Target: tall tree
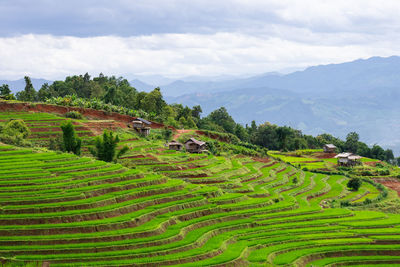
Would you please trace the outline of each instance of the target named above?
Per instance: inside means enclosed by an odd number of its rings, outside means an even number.
[[[200,114],[202,113],[202,109],[200,105],[195,105],[197,106],[193,106],[192,111],[192,113],[191,111],[193,117],[197,119],[200,119]]]
[[[30,77],[26,76],[24,78],[25,82],[25,86],[24,90],[17,93],[17,99],[23,101],[36,101],[37,99],[37,93],[34,88],[31,81]]]
[[[72,152],[77,155],[80,155],[81,151],[81,139],[76,135],[74,127],[71,121],[69,120],[67,121],[62,123],[60,126],[63,132],[63,150],[67,151],[68,152]]]
[[[41,101],[45,101],[46,99],[51,97],[50,87],[49,87],[48,83],[44,83],[40,89],[39,88],[38,95],[38,100]]]
[[[9,89],[9,85],[7,84],[2,84],[4,85],[0,86],[0,95],[3,96],[7,96],[11,94],[11,90]]]
[[[353,153],[357,153],[359,140],[359,134],[355,132],[351,132],[347,135],[346,140],[345,146],[346,150],[347,150]]]

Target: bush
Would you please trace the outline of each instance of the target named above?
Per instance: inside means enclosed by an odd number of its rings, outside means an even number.
[[[82,119],[84,118],[82,114],[77,111],[72,111],[65,113],[65,117],[75,119]]]
[[[362,181],[358,178],[353,178],[348,181],[347,186],[351,191],[358,191],[358,190],[360,187],[362,183]]]
[[[372,200],[368,198],[366,198],[363,202],[363,204],[368,205],[366,204],[371,204],[372,202]]]
[[[62,145],[63,145],[62,149],[63,151],[72,152],[77,155],[80,155],[81,151],[81,139],[77,137],[73,126],[70,120],[67,121],[62,123],[60,126],[63,132],[63,138]]]
[[[383,170],[379,170],[379,175],[384,176],[391,174],[389,173],[391,172],[387,169]]]
[[[162,135],[165,141],[167,141],[171,138],[173,133],[171,129],[167,127],[164,127],[161,132]]]
[[[296,178],[295,176],[292,180],[293,184],[297,184],[298,182],[297,176]]]
[[[341,201],[340,204],[341,207],[346,207],[350,206],[350,202],[346,200],[347,201]]]
[[[9,144],[21,146],[30,146],[30,142],[29,142],[25,140],[30,134],[31,133],[29,129],[23,120],[17,119],[19,120],[11,120],[5,125],[1,125],[0,128],[0,141]]]
[[[56,150],[54,151],[61,150],[62,150],[63,144],[62,146],[62,142],[60,138],[50,138],[49,141],[49,149],[52,150]]]
[[[90,152],[91,152],[93,156],[97,157],[97,159],[102,160],[108,162],[114,161],[121,156],[126,153],[129,149],[126,145],[117,153],[116,152],[117,145],[119,141],[119,138],[117,134],[114,138],[112,131],[109,131],[105,130],[102,137],[96,137],[95,142],[95,148],[90,148]]]

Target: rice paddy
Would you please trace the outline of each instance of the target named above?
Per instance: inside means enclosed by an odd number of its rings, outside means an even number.
[[[376,211],[342,207],[339,203],[343,201],[356,205],[362,205],[366,199],[377,202],[382,191],[371,183],[364,183],[357,193],[346,188],[348,177],[339,174],[331,175],[306,171],[274,158],[257,158],[226,153],[219,156],[189,153],[168,150],[161,141],[125,135],[120,142],[131,149],[116,163],[107,163],[93,159],[86,153],[80,157],[70,154],[35,148],[21,148],[0,144],[0,254],[2,263],[11,265],[90,266],[164,266],[168,265],[191,266],[317,266],[367,265],[388,266],[400,264],[400,215]],[[5,120],[11,116],[25,119],[30,128],[45,129],[43,136],[49,137],[50,127],[38,127],[48,122],[56,127],[63,118],[50,114],[20,113],[0,113],[0,120]],[[37,138],[36,132],[32,131],[31,139]]]

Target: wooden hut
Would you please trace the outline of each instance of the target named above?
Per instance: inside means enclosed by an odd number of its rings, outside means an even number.
[[[132,125],[135,130],[140,134],[146,136],[150,134],[150,129],[151,122],[148,121],[144,119],[140,118],[136,118],[136,119],[132,121]]]
[[[202,153],[207,151],[206,142],[200,141],[194,138],[190,138],[184,143],[185,145],[186,150],[191,153]]]
[[[346,153],[341,153],[335,156],[336,159],[337,157],[337,162],[338,166],[353,166],[361,164],[361,162],[360,160],[362,157],[349,152],[344,152]]]
[[[183,147],[183,144],[180,143],[174,140],[172,140],[172,141],[168,143],[168,148],[171,150],[181,151]]]
[[[324,152],[327,153],[334,153],[336,152],[336,148],[337,148],[335,145],[331,144],[325,144],[323,147]]]

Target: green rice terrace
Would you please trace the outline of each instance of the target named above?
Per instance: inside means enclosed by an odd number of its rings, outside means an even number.
[[[168,149],[156,129],[147,138],[140,137],[131,130],[118,128],[119,123],[73,120],[77,133],[84,138],[83,155],[79,156],[46,149],[50,138],[61,134],[60,122],[67,119],[48,113],[0,112],[0,122],[13,118],[24,119],[31,131],[29,138],[36,147],[21,148],[0,143],[0,261],[7,266],[163,266],[167,265],[188,266],[400,266],[400,226],[399,199],[396,191],[381,185],[389,181],[397,183],[398,169],[369,159],[362,159],[365,163],[357,169],[338,169],[333,158],[317,158],[321,151],[301,151],[289,153],[270,152],[268,157],[243,155],[232,153],[233,145],[226,144],[226,151],[218,155],[206,154],[192,154]],[[92,159],[88,150],[95,135],[108,125],[120,134],[120,146],[127,145],[130,150],[116,163],[108,163]],[[349,177],[362,177],[363,183],[358,191],[349,191],[347,184]],[[210,138],[188,131],[173,137],[182,141],[192,136],[207,142]],[[382,169],[389,169],[389,174],[379,174]],[[362,175],[367,168],[372,175]]]

